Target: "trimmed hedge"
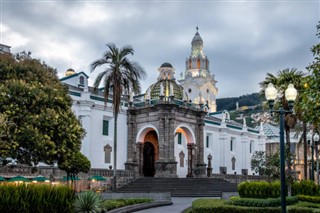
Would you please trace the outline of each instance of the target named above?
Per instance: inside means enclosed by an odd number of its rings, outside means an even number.
[[[320,197],[318,196],[314,196],[302,195],[298,195],[298,199],[301,201],[305,201],[313,203],[320,203]]]
[[[292,194],[295,195],[303,195],[316,196],[320,196],[320,186],[318,186],[315,182],[308,180],[303,180],[301,181],[297,181],[293,183],[292,188]]]
[[[240,198],[238,199],[232,199],[228,202],[227,203],[231,205],[241,206],[262,207],[276,207],[281,206],[281,198],[273,198],[263,199],[245,198]],[[286,203],[287,205],[291,205],[296,203],[299,201],[298,198],[299,197],[287,197],[286,199]]]
[[[152,202],[152,199],[144,198],[136,198],[132,199],[116,199],[106,200],[103,202],[103,206],[107,212],[108,211],[113,209],[120,208],[126,206],[137,204],[144,203],[148,203]]]
[[[259,198],[263,199],[268,198],[275,198],[280,197],[280,182],[278,181],[273,182],[269,183],[269,182],[262,181],[260,182],[243,182],[238,185],[238,192],[241,198]],[[306,181],[302,180],[304,181],[297,181],[293,183],[292,188],[292,195],[301,195],[320,196],[320,186],[319,186],[315,183],[311,181]]]
[[[262,182],[243,182],[238,185],[238,192],[241,198],[276,198],[280,197],[280,183],[279,181],[271,182],[271,183],[264,181],[260,181]]]
[[[201,199],[194,201],[192,204],[192,213],[213,213],[211,212],[218,213],[277,213],[281,212],[281,207],[251,207],[235,206],[227,204],[226,201],[217,199]],[[293,206],[295,207],[288,207],[287,210],[288,213],[310,213],[314,212],[312,209],[308,208],[301,207],[297,207]],[[233,199],[236,200],[238,199]]]
[[[0,212],[12,213],[21,212],[28,213],[35,212],[40,213],[73,212],[73,205],[75,194],[73,190],[66,186],[60,186],[38,185],[31,184],[27,185],[23,184],[19,185],[6,184],[2,184],[0,187]]]
[[[281,208],[277,207],[245,207],[239,206],[227,205],[225,201],[224,200],[214,199],[201,199],[194,201],[192,204],[192,213],[213,213],[211,212],[218,213],[263,213],[261,212],[270,213],[279,213]]]

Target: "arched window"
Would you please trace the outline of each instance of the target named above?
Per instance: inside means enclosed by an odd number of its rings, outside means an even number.
[[[105,147],[104,145],[105,159],[105,163],[111,163],[111,156],[112,148],[108,143]]]
[[[193,60],[189,59],[189,69],[193,68],[192,67],[192,61]]]
[[[184,161],[185,155],[183,151],[182,150],[179,154],[180,163],[180,167],[184,167]]]
[[[197,68],[200,69],[200,65],[201,65],[200,59],[198,59],[197,64]]]
[[[232,170],[235,170],[235,166],[236,160],[233,156],[231,160],[232,164]]]
[[[79,80],[79,84],[83,86],[84,84],[84,77],[82,76],[80,76]]]

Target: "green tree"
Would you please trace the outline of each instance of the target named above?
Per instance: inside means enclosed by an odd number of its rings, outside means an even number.
[[[252,155],[251,162],[251,169],[253,170],[260,175],[264,175],[268,177],[269,180],[274,179],[278,179],[280,176],[280,163],[279,152],[277,152],[273,154],[265,155],[267,154],[263,151],[257,151]]]
[[[77,153],[70,153],[64,156],[64,160],[59,164],[59,169],[64,170],[67,174],[67,178],[69,178],[70,177],[72,181],[76,179],[74,178],[81,172],[87,173],[90,169],[91,168],[91,164],[89,160],[80,152],[75,152]]]
[[[6,120],[7,124],[11,124],[10,128],[6,128],[6,138],[1,137],[0,146],[0,158],[4,159],[11,158],[18,163],[26,164],[34,166],[41,162],[48,164],[61,163],[66,154],[79,151],[81,146],[81,141],[84,136],[85,132],[80,122],[71,110],[72,101],[68,94],[67,88],[60,83],[55,70],[43,62],[32,58],[30,53],[21,53],[16,55],[8,54],[0,54],[0,115]]]
[[[304,89],[301,96],[302,96],[301,107],[303,109],[304,113],[304,119],[309,122],[309,123],[314,125],[315,128],[319,128],[320,122],[320,118],[319,114],[320,108],[320,43],[318,43],[311,48],[312,53],[314,57],[313,61],[312,62],[307,68],[309,75],[308,75],[304,84]],[[320,37],[320,21],[317,27],[317,35],[319,39]]]
[[[279,91],[283,93],[279,99],[280,104],[282,105],[283,109],[287,111],[285,114],[285,124],[286,146],[286,154],[291,157],[290,142],[290,129],[294,127],[297,121],[297,119],[295,115],[289,112],[289,106],[284,94],[285,90],[287,89],[289,84],[293,84],[295,88],[296,88],[298,92],[298,96],[295,105],[300,102],[301,97],[299,94],[303,89],[303,83],[305,74],[301,71],[294,68],[290,69],[286,68],[288,69],[280,70],[276,75],[270,74],[272,73],[267,73],[265,80],[259,83],[261,88],[260,94],[264,96],[265,89],[266,89],[269,83],[272,83]],[[289,175],[291,175],[291,159],[287,157],[287,166]],[[296,111],[298,115],[302,112],[299,112]],[[279,105],[274,106],[279,108]],[[297,108],[299,107],[294,107]]]
[[[106,105],[110,92],[112,97],[114,120],[114,164],[113,173],[114,185],[113,183],[114,191],[116,188],[116,179],[117,157],[117,122],[119,111],[120,113],[121,98],[125,96],[127,97],[132,92],[136,93],[140,93],[140,85],[139,81],[145,74],[144,69],[136,62],[128,60],[128,55],[133,55],[134,51],[132,47],[126,46],[120,49],[115,46],[112,42],[111,44],[107,44],[108,50],[104,53],[103,57],[95,61],[91,65],[91,73],[98,67],[104,66],[103,71],[99,73],[96,79],[95,78],[94,86],[97,91],[101,82],[103,84],[105,103]]]

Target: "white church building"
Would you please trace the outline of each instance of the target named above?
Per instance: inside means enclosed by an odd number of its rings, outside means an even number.
[[[259,149],[265,151],[267,139],[262,128],[258,130],[247,127],[245,122],[238,123],[231,120],[228,111],[216,112],[216,96],[218,92],[215,79],[209,68],[209,61],[203,50],[203,41],[197,31],[192,40],[191,54],[186,60],[186,69],[182,79],[176,81],[174,67],[168,63],[164,63],[158,68],[159,76],[144,94],[138,95],[129,100],[123,100],[121,113],[118,118],[118,128],[117,169],[125,169],[130,170],[141,176],[166,177],[182,177],[207,176],[207,171],[214,173],[227,174],[253,174],[250,165],[252,154]],[[73,101],[72,109],[81,121],[86,133],[82,143],[81,151],[91,162],[91,168],[109,169],[113,166],[113,123],[112,100],[108,100],[106,106],[102,92],[94,93],[93,88],[88,85],[88,76],[83,72],[75,72],[70,68],[61,82],[68,86],[70,95]]]

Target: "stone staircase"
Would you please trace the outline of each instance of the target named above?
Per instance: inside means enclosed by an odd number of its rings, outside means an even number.
[[[117,192],[137,193],[138,192],[142,193],[157,192],[170,192],[172,197],[222,197],[222,192],[237,192],[237,185],[222,179],[206,178],[148,178],[144,177],[136,180],[136,181],[122,187],[117,190]]]

